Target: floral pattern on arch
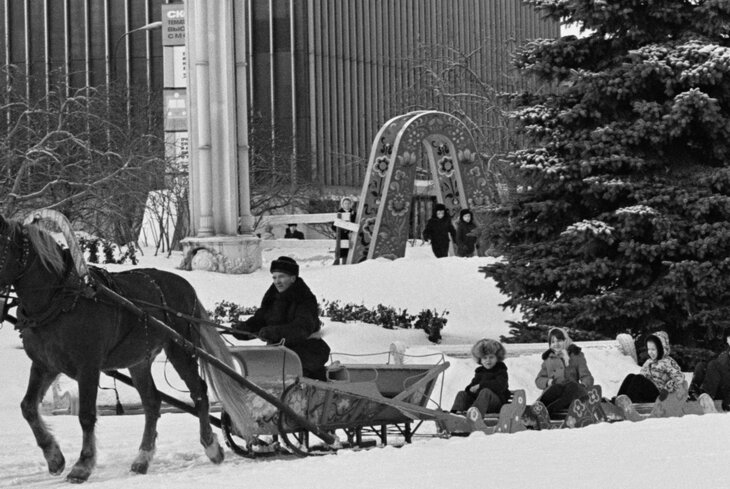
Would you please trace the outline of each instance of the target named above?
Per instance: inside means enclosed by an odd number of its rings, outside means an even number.
[[[381,178],[385,178],[389,168],[390,160],[389,156],[380,156],[375,161],[373,169]]]
[[[403,193],[396,193],[388,202],[388,209],[394,217],[400,217],[405,215],[409,213],[410,209],[410,201],[406,199]]]
[[[455,166],[453,159],[448,155],[439,159],[437,163],[437,170],[439,174],[447,178],[451,178],[454,174]]]

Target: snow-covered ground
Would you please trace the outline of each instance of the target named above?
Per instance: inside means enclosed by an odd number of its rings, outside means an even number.
[[[710,415],[597,425],[581,429],[485,436],[479,432],[466,438],[441,439],[422,436],[403,448],[386,447],[362,451],[341,451],[336,455],[303,459],[286,458],[253,460],[240,458],[226,448],[226,460],[219,466],[209,462],[198,442],[197,420],[188,414],[167,413],[160,418],[157,453],[147,476],[134,475],[128,472],[142,434],[142,416],[100,416],[97,427],[98,464],[87,485],[106,488],[229,487],[260,488],[461,488],[470,486],[563,488],[602,487],[722,488],[730,486],[726,465],[730,451],[730,415]],[[256,305],[271,281],[267,263],[282,253],[300,260],[301,275],[320,299],[407,308],[412,314],[426,308],[449,311],[441,349],[451,351],[485,336],[497,338],[508,330],[505,320],[519,317],[498,307],[505,298],[478,271],[490,258],[433,258],[428,247],[409,247],[406,258],[394,261],[377,260],[353,266],[332,266],[332,245],[325,242],[324,246],[284,252],[273,247],[264,250],[264,269],[251,275],[233,276],[202,272],[175,271],[181,257],[175,253],[171,259],[144,255],[140,265],[169,269],[186,277],[195,287],[204,304],[210,308],[223,299],[246,305]],[[45,487],[65,484],[64,479],[48,475],[44,460],[19,409],[30,364],[11,325],[5,323],[0,330],[0,381],[4,391],[0,399],[0,487]],[[430,344],[422,331],[384,329],[360,323],[341,324],[325,320],[324,337],[334,352],[359,354],[387,352],[392,341],[408,344],[408,355],[433,354],[433,362],[439,360],[439,347]],[[639,369],[613,345],[584,349],[593,374],[607,396],[614,395],[623,376]],[[539,353],[508,357],[511,388],[526,388],[529,403],[539,394],[533,382],[540,365]],[[79,423],[73,416],[49,416],[45,418],[61,444],[69,468],[79,454],[81,440]],[[451,365],[445,375],[441,405],[448,410],[456,392],[469,382],[475,365],[469,358],[446,357]],[[176,378],[163,361],[156,365],[159,388],[174,393]],[[132,395],[121,388],[123,402]],[[130,268],[125,266],[109,266],[112,271]],[[114,395],[103,389],[101,399]],[[111,380],[104,378],[102,386],[112,386]],[[424,434],[434,428],[423,426]]]

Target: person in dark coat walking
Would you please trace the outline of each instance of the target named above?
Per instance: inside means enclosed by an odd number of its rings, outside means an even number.
[[[446,206],[441,203],[437,203],[434,207],[433,216],[428,220],[423,233],[423,237],[424,241],[431,242],[432,249],[436,257],[439,258],[448,256],[449,242],[449,236],[451,236],[451,240],[455,240],[455,230],[450,219],[447,215]]]
[[[498,341],[491,339],[482,339],[473,345],[471,352],[479,366],[475,371],[474,377],[466,388],[458,393],[450,411],[456,413],[465,411],[471,407],[476,407],[482,415],[489,413],[498,413],[503,405],[508,402],[510,395],[507,368],[503,361],[506,353],[504,346]]]
[[[699,362],[695,369],[690,390],[690,394],[697,398],[703,393],[707,394],[714,400],[718,400],[722,402],[722,409],[725,411],[730,411],[730,328],[726,328],[724,334],[726,349],[715,358],[708,363],[704,362]]]
[[[277,344],[283,340],[286,347],[294,351],[300,357],[304,376],[320,380],[326,380],[326,363],[329,359],[330,348],[321,337],[317,298],[299,276],[299,267],[295,260],[286,256],[282,256],[272,262],[270,267],[273,283],[266,292],[259,308],[252,317],[243,322],[232,325],[234,329],[242,333],[233,336],[245,340],[257,337],[271,344]]]
[[[456,255],[460,257],[469,257],[473,256],[477,245],[477,237],[471,234],[476,229],[476,225],[473,220],[473,213],[468,209],[462,209],[460,213],[460,217],[456,227],[456,237],[455,241],[456,245]]]

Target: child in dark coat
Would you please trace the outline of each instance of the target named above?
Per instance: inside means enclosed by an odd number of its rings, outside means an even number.
[[[460,217],[456,227],[456,237],[455,241],[456,245],[456,254],[460,257],[470,257],[474,255],[478,238],[471,233],[476,229],[476,225],[473,220],[473,213],[468,209],[462,209],[460,213]]]
[[[449,244],[449,235],[451,240],[455,240],[455,230],[447,213],[446,206],[441,203],[437,203],[434,207],[433,216],[428,220],[423,233],[423,237],[424,241],[431,242],[431,246],[435,256],[439,258],[448,256]]]
[[[477,408],[483,416],[486,413],[498,413],[502,405],[508,402],[510,395],[508,387],[508,377],[507,368],[503,361],[505,357],[505,349],[500,342],[490,339],[481,339],[472,348],[472,354],[475,360],[479,365],[475,371],[474,377],[465,390],[458,393],[450,412],[463,412],[473,406]]]

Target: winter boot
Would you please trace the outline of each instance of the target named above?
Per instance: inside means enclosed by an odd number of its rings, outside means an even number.
[[[698,396],[698,401],[702,409],[704,414],[713,413],[717,413],[718,411],[713,400],[707,393],[703,393]]]
[[[634,422],[641,421],[644,419],[635,409],[631,400],[627,395],[621,395],[616,398],[616,405],[622,410],[625,419]]]

